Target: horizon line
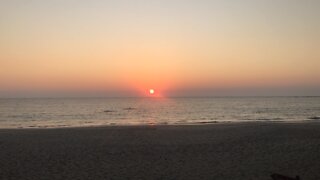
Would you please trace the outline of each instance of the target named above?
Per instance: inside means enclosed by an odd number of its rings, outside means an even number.
[[[289,97],[296,98],[305,98],[320,97],[320,95],[231,95],[227,96],[170,96],[162,97],[142,96],[64,96],[66,97],[60,96],[47,96],[39,97],[41,96],[27,97],[0,97],[0,99],[81,99],[100,98],[106,98],[104,99],[113,98],[147,98],[154,99],[173,98],[271,98],[275,97],[282,98],[291,98]]]

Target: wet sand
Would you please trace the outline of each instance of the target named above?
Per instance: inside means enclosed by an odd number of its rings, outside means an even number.
[[[261,179],[271,180],[271,173],[278,173],[292,176],[299,175],[302,180],[313,180],[320,179],[320,123],[243,123],[235,124],[224,124],[203,125],[191,126],[152,126],[118,127],[69,128],[59,129],[30,129],[0,130],[0,179],[216,179],[256,180]]]

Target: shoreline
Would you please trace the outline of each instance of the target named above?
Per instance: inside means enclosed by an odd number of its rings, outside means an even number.
[[[191,126],[203,126],[220,125],[233,124],[231,125],[242,124],[294,124],[309,123],[307,124],[314,123],[320,123],[320,120],[316,119],[306,119],[304,120],[268,120],[262,121],[264,120],[258,120],[254,121],[254,120],[232,121],[222,121],[202,122],[174,124],[165,123],[159,124],[121,124],[99,125],[77,126],[63,126],[65,125],[53,127],[54,126],[35,126],[23,127],[1,128],[0,126],[0,131],[3,130],[19,130],[38,129],[70,129],[85,128],[89,128],[120,127],[124,127],[122,128],[131,127],[154,127],[152,126],[159,127],[169,127],[176,126],[180,127]]]

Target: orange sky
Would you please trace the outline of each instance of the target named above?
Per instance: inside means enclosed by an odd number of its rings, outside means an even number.
[[[281,95],[286,95],[286,89],[289,95],[320,95],[320,1],[308,1],[290,0],[278,2],[245,0],[233,2],[201,0],[197,1],[170,0],[154,1],[141,0],[77,1],[49,1],[43,0],[29,1],[5,0],[0,2],[0,96],[24,96],[41,94],[48,95],[53,92],[77,92],[107,96],[144,96],[150,87],[163,95],[173,96],[204,95],[225,95],[227,91],[232,95],[244,94],[275,95],[281,90]]]

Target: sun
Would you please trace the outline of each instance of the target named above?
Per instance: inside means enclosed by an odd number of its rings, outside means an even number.
[[[149,89],[149,94],[152,95],[155,93],[154,89]]]

